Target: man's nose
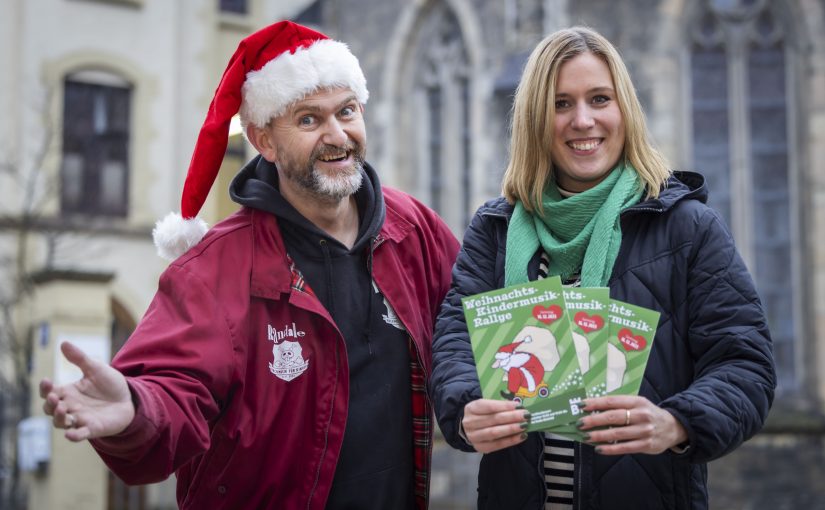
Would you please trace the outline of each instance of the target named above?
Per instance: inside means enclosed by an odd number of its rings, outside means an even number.
[[[341,123],[338,119],[332,119],[325,123],[325,130],[322,141],[326,144],[339,147],[344,145],[347,141],[348,137]]]

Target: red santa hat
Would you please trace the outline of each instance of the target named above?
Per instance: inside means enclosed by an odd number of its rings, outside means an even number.
[[[532,342],[532,336],[527,336],[522,340],[517,342],[513,342],[504,346],[500,347],[497,351],[494,357],[496,359],[504,359],[509,358],[522,343],[528,343]]]
[[[283,21],[269,26],[243,39],[231,59],[218,86],[197,140],[184,185],[181,203],[181,214],[171,213],[157,223],[152,233],[159,255],[172,261],[200,241],[207,231],[207,225],[197,216],[217,175],[226,151],[231,118],[239,112],[243,126],[251,124],[262,128],[273,118],[282,114],[290,105],[308,95],[325,88],[343,87],[352,90],[360,103],[366,103],[369,95],[365,77],[356,58],[344,43],[329,39],[326,35],[293,22]]]

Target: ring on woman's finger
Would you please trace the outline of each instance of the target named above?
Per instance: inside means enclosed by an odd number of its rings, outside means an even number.
[[[630,411],[629,409],[625,409],[626,414],[625,418],[625,424],[623,425],[628,426],[630,423]]]
[[[66,429],[70,429],[74,427],[76,423],[76,418],[71,414],[67,414],[66,417]]]

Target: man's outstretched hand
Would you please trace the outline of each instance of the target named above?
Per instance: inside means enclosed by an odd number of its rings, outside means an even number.
[[[135,411],[128,385],[124,376],[109,365],[90,359],[79,348],[65,341],[60,347],[63,354],[67,360],[81,369],[84,378],[63,386],[55,386],[49,379],[43,379],[39,384],[40,396],[45,400],[43,407],[46,414],[52,416],[54,427],[66,429],[65,438],[76,442],[89,439],[114,435],[123,431],[133,420]]]

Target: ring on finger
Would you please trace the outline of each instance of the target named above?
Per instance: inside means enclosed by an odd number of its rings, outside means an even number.
[[[76,421],[75,417],[71,414],[67,414],[66,417],[66,421],[67,423],[66,428],[69,429],[74,427],[76,423]]]
[[[625,421],[624,425],[626,426],[630,425],[630,411],[629,409],[625,409],[626,416],[625,417]]]

